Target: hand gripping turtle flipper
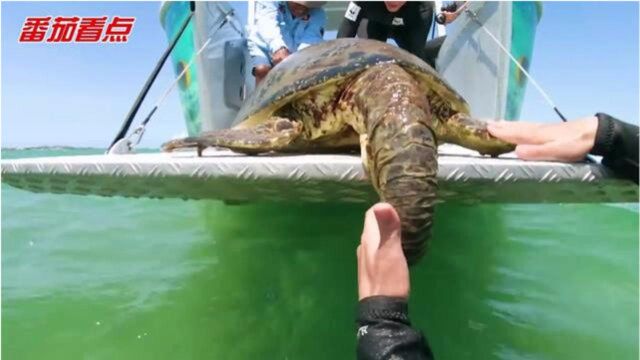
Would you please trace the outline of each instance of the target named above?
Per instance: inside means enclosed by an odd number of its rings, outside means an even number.
[[[252,126],[218,130],[214,131],[206,132],[196,137],[189,137],[170,141],[162,145],[163,151],[171,151],[178,148],[191,147],[197,147],[199,157],[204,149],[208,147],[224,147],[239,152],[251,154],[283,150],[291,146],[296,138],[302,133],[302,124],[282,117],[273,117],[262,123]]]
[[[363,72],[354,82],[348,90],[360,111],[364,116],[351,125],[360,133],[366,133],[366,137],[362,137],[363,146],[366,150],[364,161],[369,177],[381,200],[390,203],[398,211],[402,224],[402,245],[409,264],[415,264],[424,254],[430,233],[436,199],[437,179],[437,155],[436,140],[431,126],[433,121],[427,99],[420,90],[419,85],[410,74],[397,65],[379,65]]]

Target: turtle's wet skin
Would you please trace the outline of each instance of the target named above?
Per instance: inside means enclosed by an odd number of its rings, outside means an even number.
[[[307,48],[292,55],[273,69],[243,106],[237,117],[238,125],[233,128],[204,133],[200,136],[174,140],[162,145],[165,151],[186,147],[196,147],[200,156],[203,149],[212,146],[228,148],[242,153],[253,154],[273,151],[299,153],[361,151],[363,162],[373,186],[382,200],[396,207],[402,221],[403,232],[402,236],[403,248],[411,265],[424,255],[431,228],[437,189],[437,145],[445,142],[454,143],[493,156],[512,151],[514,146],[494,138],[487,132],[485,123],[469,117],[468,105],[428,64],[404,50],[379,41],[349,38],[333,40]]]

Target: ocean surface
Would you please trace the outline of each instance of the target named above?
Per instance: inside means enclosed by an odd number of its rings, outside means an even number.
[[[357,296],[355,249],[360,235],[365,206],[337,204],[261,204],[228,206],[220,202],[110,198],[30,193],[2,184],[2,358],[11,359],[349,359],[355,358],[355,312]],[[437,210],[431,249],[419,266],[412,270],[411,319],[426,333],[437,359],[638,359],[638,204],[465,205],[444,202]],[[101,150],[4,150],[2,158],[102,153]]]

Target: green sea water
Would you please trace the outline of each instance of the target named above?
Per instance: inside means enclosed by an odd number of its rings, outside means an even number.
[[[356,263],[354,258],[366,206],[335,204],[260,204],[227,206],[220,202],[110,198],[29,193],[2,184],[2,357],[11,359],[353,359],[355,352]],[[638,205],[634,204],[467,205],[444,203],[437,208],[432,246],[427,256],[412,272],[411,318],[427,335],[437,359],[638,359]],[[96,153],[100,150],[27,150],[2,152],[3,158]]]

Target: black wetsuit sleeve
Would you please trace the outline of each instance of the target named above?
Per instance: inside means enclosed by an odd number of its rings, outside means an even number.
[[[405,299],[382,296],[374,296],[363,299],[359,303],[357,323],[359,327],[357,335],[357,359],[362,360],[376,360],[389,359],[393,356],[407,360],[416,360],[433,359],[432,353],[425,338],[421,332],[412,328],[408,316],[408,305]]]
[[[603,156],[602,164],[613,170],[616,174],[632,180],[638,183],[639,134],[639,127],[622,121],[603,113],[595,114],[598,119],[598,127],[594,146],[591,153],[595,155]]]
[[[357,30],[363,17],[364,12],[362,8],[362,4],[355,2],[350,2],[346,11],[343,19],[338,31],[336,38],[355,37],[357,33]],[[356,11],[357,15],[354,16],[352,12]]]

